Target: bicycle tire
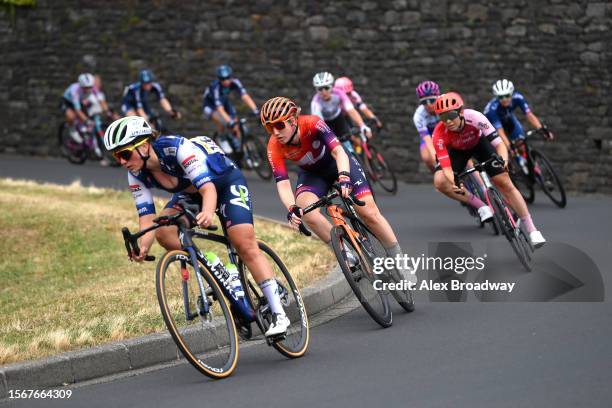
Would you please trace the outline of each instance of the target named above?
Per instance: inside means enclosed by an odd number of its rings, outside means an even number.
[[[243,148],[248,156],[252,160],[253,164],[252,167],[260,178],[264,180],[270,180],[272,177],[272,171],[267,159],[267,152],[262,142],[257,137],[247,134],[244,140]]]
[[[374,264],[374,258],[382,258],[387,257],[386,251],[380,241],[362,221],[358,219],[351,219],[351,223],[353,227],[364,239],[361,244],[367,249],[363,252],[369,259],[372,265]],[[412,292],[408,289],[402,290],[389,290],[389,291],[398,304],[407,312],[412,312],[415,308]],[[384,282],[393,283],[398,283],[404,279],[396,268],[391,271],[387,270],[380,275]]]
[[[375,280],[372,271],[364,271],[363,264],[370,261],[363,258],[362,251],[357,250],[350,239],[345,227],[339,226],[334,226],[331,230],[331,243],[342,272],[358,300],[371,318],[384,328],[392,326],[392,314],[388,299],[388,295],[385,291],[381,291],[374,289],[373,284]],[[344,251],[343,247],[348,247],[356,258],[358,259],[361,267],[352,270]]]
[[[281,293],[281,302],[286,313],[291,322],[290,326],[284,339],[272,343],[273,347],[283,355],[289,358],[300,358],[306,353],[309,343],[309,321],[303,299],[293,278],[279,256],[264,242],[258,240],[258,245],[264,254],[268,256]],[[253,310],[259,310],[261,306],[267,303],[265,296],[250,274],[246,273],[248,269],[240,260],[238,267],[240,272],[243,286],[246,295]],[[261,331],[265,333],[266,327],[260,326]],[[286,290],[288,286],[291,291]]]
[[[197,314],[197,307],[199,290],[188,253],[182,250],[173,250],[167,252],[159,261],[156,271],[156,290],[162,316],[166,326],[180,351],[190,364],[203,374],[214,379],[226,378],[235,370],[238,358],[238,338],[233,316],[229,304],[215,280],[200,262],[198,262],[201,275],[206,286],[206,293],[213,311],[213,305],[217,305],[220,310],[219,319],[215,319],[210,322]],[[186,309],[185,304],[189,304],[189,312],[195,312],[194,320],[187,320],[184,311],[175,314],[175,308],[181,306]],[[189,294],[189,282],[194,293],[187,301],[184,296],[185,291]],[[185,267],[189,275],[189,281],[183,280],[182,271]],[[179,281],[181,283],[179,292],[177,290]],[[178,326],[181,322],[185,326]]]
[[[375,146],[370,144],[368,146],[373,158],[370,161],[370,166],[375,174],[375,178],[382,188],[386,191],[393,194],[397,194],[398,187],[396,174]]]
[[[84,145],[84,143],[78,143],[74,141],[70,135],[68,126],[66,122],[60,124],[58,131],[58,141],[61,153],[70,163],[77,164],[82,164],[86,161],[88,153],[87,149]]]
[[[536,149],[531,149],[531,155],[534,166],[538,164],[541,172],[541,174],[536,174],[536,180],[546,195],[560,208],[565,208],[567,204],[567,199],[564,187],[552,165],[546,156],[540,151]],[[558,192],[558,196],[554,195],[555,191],[550,187],[556,187],[556,191]],[[546,178],[546,173],[548,173],[549,178]],[[548,184],[549,181],[551,185]]]
[[[530,204],[534,202],[535,198],[535,193],[534,184],[530,176],[525,174],[516,160],[516,157],[513,156],[509,161],[509,174],[512,181],[514,185],[520,193],[525,201],[525,202]]]
[[[526,252],[519,241],[518,235],[519,233],[518,228],[510,218],[512,216],[504,203],[503,199],[498,191],[493,188],[489,189],[489,195],[495,213],[499,216],[498,221],[504,236],[506,237],[517,257],[527,272],[531,272],[531,267],[528,260]]]

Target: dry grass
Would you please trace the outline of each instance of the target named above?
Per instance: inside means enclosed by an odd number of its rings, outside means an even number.
[[[0,247],[4,249],[0,264],[0,365],[18,361],[42,357],[61,352],[165,330],[155,294],[155,263],[136,264],[126,261],[120,227],[127,226],[133,231],[137,229],[137,216],[129,193],[96,188],[84,188],[77,184],[64,186],[0,179]],[[258,237],[264,240],[280,255],[301,288],[325,275],[335,261],[328,247],[317,241],[304,239],[276,224],[257,220],[256,225]],[[225,249],[218,244],[209,244],[207,240],[201,249],[223,254]],[[151,253],[159,258],[163,250],[156,245]],[[157,209],[162,208],[164,203],[158,200]]]

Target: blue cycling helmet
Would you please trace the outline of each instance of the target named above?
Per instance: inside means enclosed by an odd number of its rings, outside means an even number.
[[[150,70],[144,69],[145,70],[141,70],[139,74],[139,82],[144,83],[149,83],[154,81],[154,76],[152,72]]]
[[[232,70],[230,66],[228,65],[221,65],[217,67],[216,72],[218,79],[222,80],[230,78],[232,75]]]

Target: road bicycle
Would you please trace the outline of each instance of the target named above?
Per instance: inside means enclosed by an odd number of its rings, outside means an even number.
[[[223,134],[215,133],[213,139],[239,166],[241,169],[254,170],[262,180],[269,180],[272,176],[272,171],[267,160],[267,149],[258,137],[250,133],[246,118],[241,118],[237,121],[239,132],[239,137],[237,137],[230,131]]]
[[[176,208],[181,210],[176,215],[156,217],[152,226],[132,235],[125,226],[122,231],[128,255],[140,253],[137,239],[143,235],[158,228],[173,225],[177,225],[182,249],[168,251],[159,260],[156,271],[156,290],[162,316],[171,335],[182,354],[201,373],[213,379],[220,379],[230,376],[236,368],[238,357],[238,336],[246,340],[255,339],[251,324],[255,322],[263,334],[272,323],[272,313],[265,297],[227,237],[227,231],[222,222],[223,235],[211,233],[218,228],[214,226],[204,229],[194,229],[197,207],[180,199]],[[279,256],[265,243],[258,241],[258,246],[272,266],[278,285],[282,305],[291,322],[286,334],[266,338],[266,342],[288,358],[297,358],[305,355],[309,342],[309,322],[304,303],[297,286]],[[237,265],[244,296],[240,295],[229,282],[229,276],[211,263],[196,245],[195,238],[225,244],[230,262]],[[144,260],[153,261],[156,257],[148,256]]]
[[[560,178],[547,157],[540,150],[531,147],[527,141],[528,138],[536,134],[543,134],[543,129],[537,130],[533,129],[528,131],[525,139],[520,139],[511,142],[511,152],[512,158],[509,164],[509,172],[513,182],[527,203],[533,203],[535,196],[535,192],[534,185],[539,185],[547,196],[560,208],[566,207],[567,201],[565,190]]]
[[[482,181],[478,179],[475,173],[469,173],[463,180],[463,184],[466,189],[472,194],[476,196],[483,202],[487,202],[485,187]],[[497,224],[493,219],[491,222],[482,222],[478,211],[468,204],[460,203],[466,207],[468,212],[476,221],[477,225],[481,228],[484,228],[486,224],[490,227],[494,235],[499,235],[500,231]]]
[[[360,142],[356,151],[360,157],[363,164],[364,170],[369,176],[370,182],[377,183],[386,191],[393,194],[397,194],[397,178],[395,173],[388,161],[384,157],[377,145],[370,139],[360,132],[354,135],[360,138]],[[375,136],[379,140],[382,130],[374,127],[371,129],[377,129]]]
[[[93,115],[88,123],[84,123],[80,122],[76,123],[73,130],[65,121],[61,123],[58,129],[58,144],[61,154],[74,164],[82,164],[88,159],[98,161],[106,158],[109,163],[114,163],[112,156],[104,147],[103,138],[107,125],[102,119],[101,115]]]
[[[331,230],[331,241],[334,252],[343,273],[352,290],[363,307],[373,320],[383,327],[388,327],[392,325],[392,314],[388,297],[389,291],[374,289],[375,282],[379,280],[384,283],[398,283],[404,279],[396,269],[387,270],[380,274],[375,273],[374,268],[375,259],[387,257],[386,252],[381,243],[359,217],[353,205],[364,206],[365,202],[350,196],[345,198],[340,194],[341,190],[339,184],[334,184],[332,191],[314,203],[303,209],[304,215],[324,206],[334,225]],[[408,313],[414,310],[414,303],[411,291],[407,289],[390,291],[394,298]],[[301,233],[310,237],[311,231],[302,223],[299,228]],[[339,198],[340,206],[333,203],[335,198]]]
[[[494,222],[497,223],[497,227],[509,242],[512,248],[525,270],[531,271],[530,261],[533,248],[527,236],[520,226],[520,221],[511,208],[506,203],[502,196],[493,184],[485,170],[485,166],[490,163],[494,166],[503,168],[504,162],[499,156],[495,155],[482,163],[478,163],[456,176],[456,180],[461,181],[474,172],[478,172],[482,180],[485,187],[484,195],[486,199],[486,203],[492,208],[494,215]]]

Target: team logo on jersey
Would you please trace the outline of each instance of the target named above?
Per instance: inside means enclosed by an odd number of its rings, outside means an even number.
[[[129,185],[129,187],[132,193],[135,193],[140,191],[141,189],[140,185],[136,184],[132,185]]]
[[[484,122],[480,122],[478,123],[479,127],[480,127],[484,129],[488,129],[489,127],[488,123]]]
[[[444,143],[442,139],[438,139],[437,143],[439,151],[440,149],[441,151],[444,147]]]
[[[181,163],[184,168],[188,168],[191,165],[197,161],[196,156],[194,155],[192,155],[188,157]]]
[[[167,148],[163,148],[163,153],[164,151],[165,155],[176,155],[177,149],[176,147],[165,147]]]

